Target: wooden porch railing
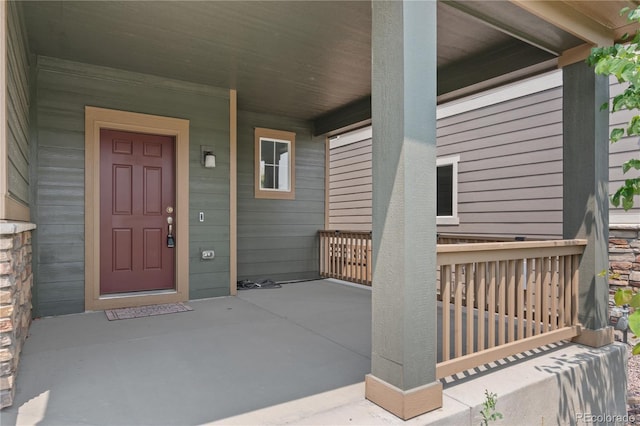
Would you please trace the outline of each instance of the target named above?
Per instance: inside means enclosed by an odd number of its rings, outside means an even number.
[[[438,318],[439,363],[436,368],[437,377],[442,378],[538,347],[574,337],[580,334],[578,319],[578,266],[587,240],[515,241],[511,238],[492,237],[446,236],[439,235],[437,249],[437,296],[440,304]],[[371,232],[320,231],[320,272],[322,276],[371,285]]]
[[[319,230],[320,244],[320,276],[328,278],[334,278],[366,285],[370,286],[372,282],[372,269],[371,232],[355,231],[323,230]]]
[[[579,334],[578,315],[578,264],[586,244],[586,240],[559,240],[555,241],[540,241],[452,244],[438,244],[437,261],[439,269],[439,297],[442,301],[442,313],[439,317],[439,334],[441,345],[441,362],[437,364],[436,375],[441,378],[531,349],[547,344],[574,337]]]

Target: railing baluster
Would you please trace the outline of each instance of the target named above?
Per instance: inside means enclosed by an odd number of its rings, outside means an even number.
[[[507,264],[507,301],[505,308],[507,309],[508,315],[507,328],[508,326],[507,334],[508,342],[511,342],[515,340],[515,314],[516,306],[515,293],[516,280],[515,261],[509,260]]]
[[[340,252],[339,263],[340,279],[343,280],[346,278],[345,272],[346,268],[346,253],[345,234],[341,232],[340,237]]]
[[[371,234],[370,234],[368,239],[367,240],[367,248],[366,252],[367,256],[366,260],[367,270],[367,281],[371,286],[372,282],[372,241]]]
[[[565,325],[575,325],[572,322],[572,272],[572,256],[564,256],[565,260],[564,276],[565,284],[565,313],[564,317]]]
[[[341,239],[341,279],[345,281],[348,277],[347,272],[348,261],[347,260],[348,253],[347,240],[347,235],[343,233]]]
[[[572,262],[572,320],[571,325],[578,325],[578,294],[579,272],[579,255],[573,255]]]
[[[351,276],[355,278],[357,283],[362,283],[362,281],[358,279],[359,271],[359,246],[360,240],[356,234],[353,232],[351,236],[352,240],[352,245],[350,251],[352,257],[351,262]]]
[[[455,283],[454,306],[454,325],[455,347],[455,356],[458,357],[463,355],[462,347],[462,329],[463,325],[462,316],[463,290],[463,265],[459,264],[455,266],[455,277],[454,275]]]
[[[324,244],[324,262],[323,260],[324,272],[325,276],[330,276],[329,259],[330,261],[330,238],[327,233],[323,233],[322,239]]]
[[[337,234],[334,234],[331,238],[331,275],[333,278],[337,278]]]
[[[343,275],[345,280],[347,280],[354,275],[351,274],[351,234],[352,233],[348,232],[344,234],[344,264]]]
[[[357,274],[359,279],[362,284],[366,284],[364,274],[363,268],[364,264],[363,262],[364,256],[363,251],[364,243],[365,241],[363,236],[359,236],[361,237],[358,240],[358,249],[357,254],[358,252]]]
[[[534,304],[535,290],[535,286],[533,269],[534,265],[534,259],[528,257],[526,267],[527,275],[526,279],[527,287],[525,291],[526,297],[526,337],[530,337],[533,335],[534,313],[533,309]]]
[[[563,255],[558,257],[558,328],[563,328],[565,325],[565,294],[565,268],[566,270],[565,261],[565,256]]]
[[[517,339],[521,339],[525,337],[524,334],[524,305],[525,301],[524,292],[524,287],[525,283],[524,278],[524,263],[522,259],[518,259],[516,262],[516,274],[517,284],[516,282],[517,290],[516,296],[517,314]]]
[[[557,320],[558,314],[557,310],[558,300],[558,261],[557,257],[553,256],[550,259],[551,263],[550,296],[550,329],[553,330],[557,329]]]
[[[474,330],[476,321],[474,313],[475,293],[474,264],[468,263],[465,267],[465,293],[467,318],[466,333],[466,354],[473,353],[474,351],[474,340],[475,334]]]
[[[477,337],[477,350],[479,351],[485,349],[485,322],[486,300],[486,263],[482,262],[477,265],[476,274],[478,306],[478,315],[477,326],[478,330]]]
[[[319,233],[319,248],[320,246],[319,255],[319,272],[321,277],[323,277],[325,272],[324,263],[324,242],[323,233],[321,230]]]
[[[549,258],[546,257],[542,259],[542,278],[543,280],[541,297],[542,295],[542,301],[541,316],[543,332],[549,331],[549,297],[550,277]]]
[[[499,269],[498,292],[498,344],[502,345],[506,343],[505,334],[506,304],[506,261],[498,261]]]
[[[494,347],[496,343],[496,323],[495,319],[496,311],[496,262],[491,262],[488,264],[489,268],[489,285],[487,293],[488,293],[488,305],[487,309],[488,313],[488,348]]]
[[[451,265],[441,265],[441,282],[444,283],[442,287],[443,288],[442,293],[442,360],[450,360],[450,300],[451,278]]]
[[[542,332],[541,324],[542,312],[542,295],[543,279],[542,268],[543,258],[536,258],[535,267],[535,305],[534,309],[535,315],[535,327],[534,334],[537,335]]]

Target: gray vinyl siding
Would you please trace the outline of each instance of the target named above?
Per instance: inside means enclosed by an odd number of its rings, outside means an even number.
[[[180,82],[139,74],[48,58],[39,57],[37,75],[37,136],[36,193],[37,211],[35,221],[38,225],[36,244],[34,248],[34,267],[37,275],[35,316],[54,315],[84,311],[84,302],[84,111],[85,105],[187,119],[190,120],[190,215],[190,295],[191,299],[225,295],[229,293],[229,96],[226,90]],[[200,164],[200,145],[213,146],[217,157],[217,168],[205,170]],[[200,261],[201,249],[214,249],[217,257],[212,261]],[[205,223],[198,221],[198,211],[206,211]]]
[[[372,227],[371,217],[372,213],[372,149],[371,138],[330,149],[330,180],[329,209],[330,213],[329,222],[329,229],[342,230],[355,230],[370,231]]]
[[[633,169],[624,174],[622,170],[622,164],[632,158],[640,158],[640,141],[638,137],[627,137],[609,146],[610,151],[609,182],[609,191],[611,195],[615,193],[625,179],[639,176],[640,172]],[[610,204],[610,223],[614,224],[621,223],[640,223],[640,199],[636,196],[634,208],[626,212],[620,207],[615,207]],[[634,115],[637,115],[637,111],[622,110],[611,115],[610,120],[610,128],[622,127],[626,128],[629,121]],[[611,79],[610,90],[610,97],[612,98],[623,92],[624,87],[617,83],[616,79]]]
[[[437,157],[459,154],[460,158],[458,174],[458,209],[459,225],[438,226],[438,232],[483,235],[524,236],[528,238],[560,238],[562,234],[562,89],[558,87],[440,119],[437,124]]]
[[[325,169],[324,138],[312,136],[311,123],[275,116],[239,111],[238,116],[238,217],[237,225],[238,265],[238,279],[268,279],[282,281],[315,278],[319,278],[319,254],[317,231],[324,227]],[[295,145],[295,200],[255,199],[254,194],[254,127],[294,132],[296,136]]]
[[[9,195],[13,198],[28,206],[29,202],[30,183],[29,174],[30,151],[29,140],[29,59],[27,41],[21,13],[21,5],[17,2],[7,2],[7,56],[6,60],[7,80],[6,98],[7,124],[7,153],[8,157],[7,170],[7,184]]]

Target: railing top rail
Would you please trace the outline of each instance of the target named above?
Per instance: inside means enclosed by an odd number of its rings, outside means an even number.
[[[525,236],[514,237],[514,236],[509,237],[505,236],[485,235],[475,235],[457,234],[437,233],[437,237],[440,239],[461,240],[481,241],[490,242],[508,242],[529,240],[532,241],[536,241],[536,239],[531,239]]]
[[[437,253],[444,253],[467,252],[484,251],[494,251],[520,249],[533,249],[559,247],[587,246],[587,240],[583,239],[570,239],[568,240],[527,241],[494,242],[484,243],[471,243],[449,244],[437,244]]]
[[[318,233],[324,235],[329,235],[350,234],[361,235],[366,236],[370,236],[372,232],[371,231],[353,230],[318,230]]]

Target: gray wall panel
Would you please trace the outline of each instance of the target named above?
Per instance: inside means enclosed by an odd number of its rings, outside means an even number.
[[[312,137],[311,123],[279,117],[240,111],[238,119],[238,279],[272,279],[278,281],[317,278],[319,265],[317,231],[324,227],[324,137]],[[296,200],[254,199],[254,127],[260,127],[295,132]]]
[[[370,231],[372,226],[372,184],[372,142],[370,137],[363,135],[364,139],[346,145],[331,147],[330,152],[329,179],[330,183],[329,208],[329,229],[361,231]]]
[[[37,82],[38,164],[34,167],[38,178],[35,194],[38,204],[36,221],[39,225],[34,255],[38,296],[35,311],[36,315],[53,315],[83,311],[84,304],[84,109],[87,105],[135,112],[190,119],[190,209],[196,209],[189,214],[190,230],[190,264],[196,265],[190,273],[190,298],[229,294],[229,144],[229,91],[83,64],[40,57],[38,61]],[[218,160],[216,169],[203,169],[199,162],[200,145],[213,146]],[[221,255],[205,264],[199,264],[200,249],[215,249]],[[199,210],[205,211],[207,221],[203,224],[198,223]],[[54,253],[64,247],[70,247],[67,253]]]
[[[520,97],[469,111],[438,120],[438,156],[460,154],[458,181],[458,204],[460,225],[439,225],[438,232],[485,235],[524,236],[531,238],[561,238],[562,231],[562,88],[553,88],[527,96]]]
[[[621,167],[623,163],[632,158],[640,158],[640,140],[636,137],[626,137],[615,143],[610,145],[609,180],[609,190],[610,194],[614,194],[626,178],[639,176],[639,172],[632,169],[624,175]],[[610,206],[610,223],[640,223],[640,201],[637,196],[635,199],[635,207],[629,211],[625,212],[622,208]],[[610,130],[617,127],[621,127],[626,128],[629,121],[638,112],[632,111],[622,110],[615,113],[610,116]],[[610,81],[610,96],[612,99],[623,91],[623,86],[619,84],[613,77]]]
[[[7,124],[7,133],[8,179],[7,184],[9,195],[15,199],[28,206],[30,202],[30,187],[29,166],[30,158],[29,135],[29,107],[30,103],[29,88],[29,59],[28,45],[21,10],[20,2],[7,2],[7,47],[6,65],[3,57],[3,64],[6,68],[7,74],[6,102]]]

